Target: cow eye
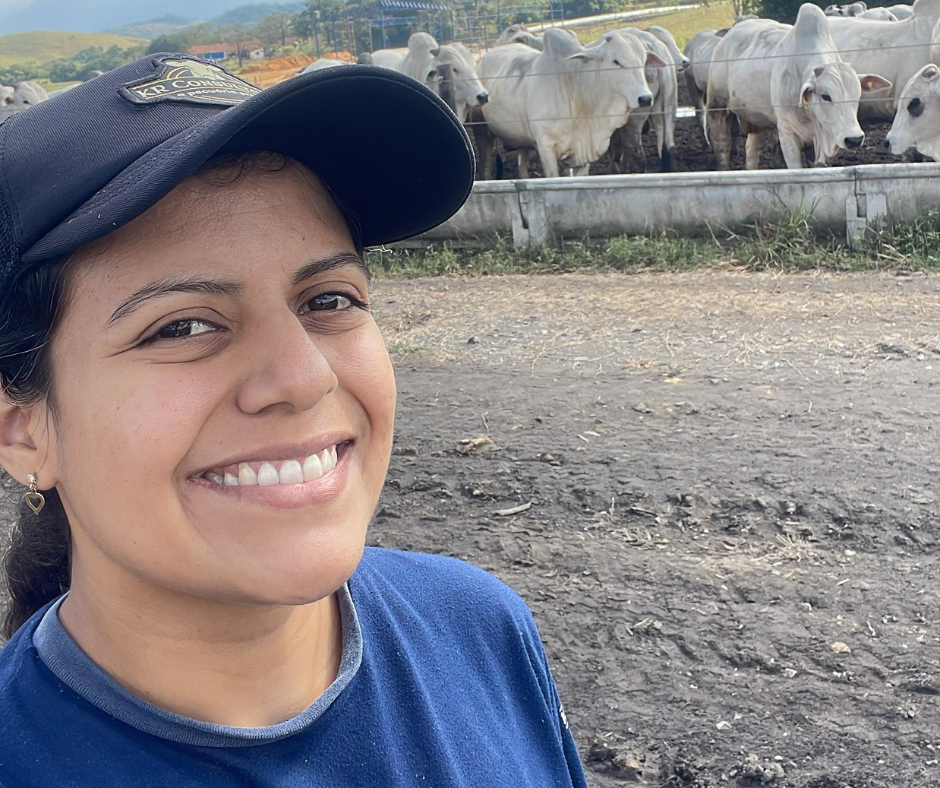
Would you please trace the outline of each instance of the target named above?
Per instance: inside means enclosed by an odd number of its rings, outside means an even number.
[[[619,60],[615,58],[614,60],[613,58],[613,64],[619,67],[621,66],[621,64]]]
[[[826,94],[822,94],[821,96],[824,101],[832,103],[832,99],[830,95]]]
[[[920,99],[918,98],[913,98],[908,105],[908,110],[910,114],[914,117],[919,117],[923,113],[924,107]]]

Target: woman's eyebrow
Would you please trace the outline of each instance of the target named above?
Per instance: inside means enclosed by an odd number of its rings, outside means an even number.
[[[199,276],[175,276],[149,283],[125,299],[120,303],[106,323],[107,328],[132,313],[148,300],[174,293],[196,293],[228,296],[233,297],[239,295],[242,289],[240,284],[232,281],[206,278]],[[304,265],[293,277],[293,284],[297,285],[315,276],[341,267],[352,266],[358,268],[368,277],[368,270],[360,257],[352,252],[340,252]]]
[[[361,257],[351,252],[341,252],[310,262],[299,269],[293,278],[293,284],[298,285],[315,276],[342,267],[353,266],[359,269],[369,279],[369,272]]]
[[[195,276],[176,276],[149,283],[122,301],[107,321],[106,328],[132,313],[148,300],[174,293],[195,293],[230,296],[237,296],[241,291],[241,285],[235,282],[224,280],[203,278]]]

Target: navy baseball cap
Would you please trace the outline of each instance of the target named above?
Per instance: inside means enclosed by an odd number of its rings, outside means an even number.
[[[439,97],[418,82],[388,69],[364,65],[334,67],[299,76],[263,91],[217,65],[190,55],[151,55],[78,86],[14,116],[0,124],[0,293],[25,269],[67,255],[141,215],[214,155],[262,150],[292,156],[315,172],[338,200],[356,216],[364,247],[401,240],[436,226],[457,211],[470,193],[474,168],[472,149],[464,127]]]

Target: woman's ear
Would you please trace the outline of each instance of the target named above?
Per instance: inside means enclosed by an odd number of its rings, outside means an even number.
[[[37,486],[41,489],[49,489],[57,485],[57,472],[53,448],[55,439],[51,416],[46,405],[42,403],[31,406],[20,406],[12,404],[4,397],[0,395],[0,465],[15,479],[26,486],[29,473],[37,476]]]

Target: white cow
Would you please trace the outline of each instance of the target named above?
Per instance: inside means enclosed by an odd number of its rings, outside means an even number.
[[[645,77],[654,98],[651,107],[640,107],[632,112],[626,124],[613,133],[611,140],[611,151],[615,166],[621,173],[630,169],[642,171],[646,168],[642,143],[642,136],[645,125],[648,121],[655,132],[662,171],[672,171],[675,146],[675,130],[678,105],[678,88],[677,73],[688,61],[674,44],[674,53],[662,39],[651,30],[643,30],[636,28],[623,28],[614,32],[636,37],[657,60],[666,62],[669,66],[646,65]],[[589,46],[598,45],[599,41]]]
[[[528,29],[525,24],[520,23],[511,25],[504,30],[502,32],[494,44],[494,46],[502,46],[511,43],[518,43],[525,44],[540,51],[544,49],[542,38]]]
[[[899,21],[910,18],[913,14],[913,9],[911,5],[905,4],[899,4],[888,7],[888,9],[895,17]]]
[[[896,155],[903,155],[912,149],[935,160],[940,162],[940,68],[934,64],[927,64],[908,81],[901,93],[897,112],[891,129],[886,138],[890,152]]]
[[[340,66],[349,65],[349,62],[327,57],[319,58],[313,63],[303,68],[299,73],[304,74],[315,72]]]
[[[900,20],[887,8],[880,7],[869,9],[855,17],[858,19],[879,20],[884,21],[896,22]]]
[[[440,65],[448,65],[452,70],[455,111],[462,122],[467,122],[470,108],[485,105],[489,96],[478,76],[473,57],[466,47],[460,43],[439,45],[429,33],[419,32],[410,36],[407,48],[379,50],[371,54],[375,65],[391,68],[429,86],[440,95]]]
[[[910,78],[924,65],[931,61],[930,50],[934,29],[940,19],[940,0],[918,0],[914,3],[912,17],[897,22],[843,18],[829,18],[830,33],[843,59],[859,72],[874,72],[885,78],[892,85],[884,90],[867,92],[863,97],[860,106],[861,117],[868,119],[892,119],[895,113],[898,95]]]
[[[15,82],[12,87],[3,86],[3,91],[0,95],[0,121],[5,120],[9,117],[30,107],[47,100],[49,96],[43,87],[32,81]]]
[[[480,62],[480,76],[490,92],[490,101],[482,109],[490,131],[497,136],[508,150],[537,150],[546,177],[556,177],[559,173],[559,159],[569,161],[576,174],[587,174],[590,165],[607,151],[612,133],[626,123],[632,111],[652,104],[653,97],[644,75],[645,64],[667,65],[643,47],[637,38],[616,33],[607,33],[596,46],[585,48],[570,31],[549,28],[544,35],[544,50],[540,52],[520,43],[491,48]]]
[[[709,134],[721,168],[726,169],[730,162],[731,134],[731,112],[736,115],[743,131],[747,134],[747,169],[755,169],[758,165],[762,132],[776,128],[787,168],[803,168],[802,148],[811,143],[815,148],[815,165],[825,165],[840,149],[860,147],[865,137],[856,117],[861,92],[890,86],[885,79],[876,75],[858,74],[840,58],[829,32],[829,20],[817,6],[807,3],[801,6],[795,24],[791,26],[768,20],[751,20],[732,27],[714,51],[707,92]]]
[[[828,16],[843,17],[856,17],[863,13],[867,10],[867,4],[864,2],[856,2],[848,5],[840,5],[836,4],[830,5],[826,8],[824,13]]]
[[[690,65],[685,71],[685,77],[689,93],[695,108],[696,116],[702,128],[704,143],[708,145],[706,116],[705,109],[709,70],[713,54],[721,40],[730,28],[724,28],[720,30],[706,29],[697,32],[688,42],[684,51],[685,56],[689,59]]]
[[[690,64],[690,61],[679,48],[675,39],[671,32],[666,28],[656,25],[651,25],[645,28],[647,32],[652,34],[658,38],[668,49],[672,61],[679,72],[685,71]]]

